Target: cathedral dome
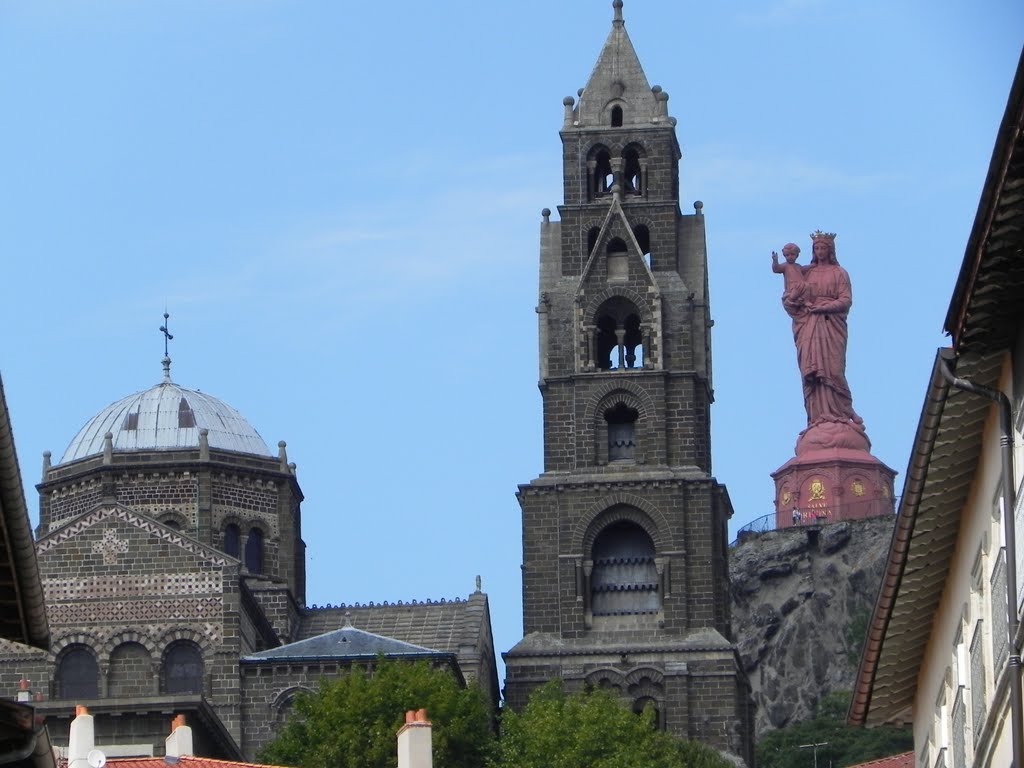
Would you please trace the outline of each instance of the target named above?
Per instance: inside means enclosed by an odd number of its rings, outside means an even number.
[[[113,435],[113,451],[162,450],[195,448],[199,446],[200,430],[206,429],[209,447],[270,457],[270,450],[258,433],[237,410],[211,395],[184,388],[170,381],[168,374],[163,382],[151,388],[124,398],[106,407],[84,425],[68,446],[59,463],[65,463],[102,453],[104,437],[108,432]]]

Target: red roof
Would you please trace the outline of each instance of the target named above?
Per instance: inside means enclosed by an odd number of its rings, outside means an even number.
[[[850,768],[914,768],[914,752],[907,752],[900,754],[891,756],[851,766]]]
[[[267,766],[262,764],[224,760],[193,756],[183,756],[178,758],[150,757],[126,758],[112,758],[107,760],[106,764],[107,768],[168,768],[173,765],[182,768],[282,768],[277,766]]]

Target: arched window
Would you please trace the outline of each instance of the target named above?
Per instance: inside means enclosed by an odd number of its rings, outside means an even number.
[[[117,646],[111,654],[108,674],[108,695],[113,698],[147,695],[153,695],[152,680],[153,674],[149,652],[144,646],[136,642],[126,642]]]
[[[164,693],[169,694],[201,694],[203,690],[204,665],[200,649],[192,642],[186,640],[173,642],[165,651],[162,677]]]
[[[163,525],[176,531],[181,531],[181,526],[178,520],[172,517],[168,517],[160,521]]]
[[[623,297],[614,297],[603,304],[598,311],[595,324],[597,328],[595,356],[594,360],[598,370],[613,370],[643,367],[643,332],[639,313],[634,305]]]
[[[642,172],[642,166],[640,160],[640,151],[636,145],[629,145],[623,151],[623,159],[624,163],[623,170],[623,193],[627,195],[642,195],[644,191]]]
[[[230,556],[237,558],[240,556],[240,530],[238,526],[232,523],[227,525],[224,530],[224,552]]]
[[[604,147],[599,147],[594,153],[592,157],[593,167],[593,174],[591,186],[592,197],[599,197],[610,193],[614,178],[611,165],[611,156],[609,150]]]
[[[608,426],[608,461],[620,461],[633,460],[635,456],[637,411],[628,407],[623,403],[619,403],[604,415]]]
[[[623,110],[621,106],[617,105],[611,109],[611,127],[621,127],[623,124]]]
[[[264,536],[262,531],[258,528],[253,527],[249,532],[245,547],[245,566],[248,571],[253,574],[259,574],[263,573],[264,560]]]
[[[94,699],[99,697],[99,671],[97,661],[91,650],[82,645],[70,647],[62,656],[58,664],[56,676],[58,698],[74,700]]]
[[[661,729],[661,715],[658,703],[654,698],[647,696],[643,696],[636,699],[633,703],[632,709],[635,714],[640,715],[649,707],[650,707],[654,715],[652,724],[655,729]]]
[[[656,614],[660,607],[654,545],[651,539],[641,527],[631,521],[620,521],[609,526],[600,533],[595,541],[592,552],[593,568],[591,576],[591,612],[595,616]]]

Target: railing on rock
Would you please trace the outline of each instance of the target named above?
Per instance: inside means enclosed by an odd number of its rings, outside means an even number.
[[[801,510],[796,508],[789,523],[781,528],[794,528],[817,527],[838,522],[861,520],[886,516],[894,516],[899,507],[899,497],[895,497],[880,505],[878,500],[853,502],[838,506],[834,513],[823,515],[816,509]],[[734,547],[751,538],[780,528],[777,524],[777,513],[773,512],[757,518],[739,529],[734,540],[730,543],[730,547]]]

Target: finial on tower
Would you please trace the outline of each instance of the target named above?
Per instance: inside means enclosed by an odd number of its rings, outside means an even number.
[[[159,330],[164,334],[165,354],[162,362],[164,374],[164,382],[168,383],[171,381],[170,372],[171,359],[169,357],[169,341],[173,339],[173,335],[169,333],[168,328],[169,313],[165,310],[163,315],[164,319],[164,324],[160,326]]]
[[[613,22],[619,24],[623,23],[622,6],[623,8],[623,0],[613,0],[614,18]]]

